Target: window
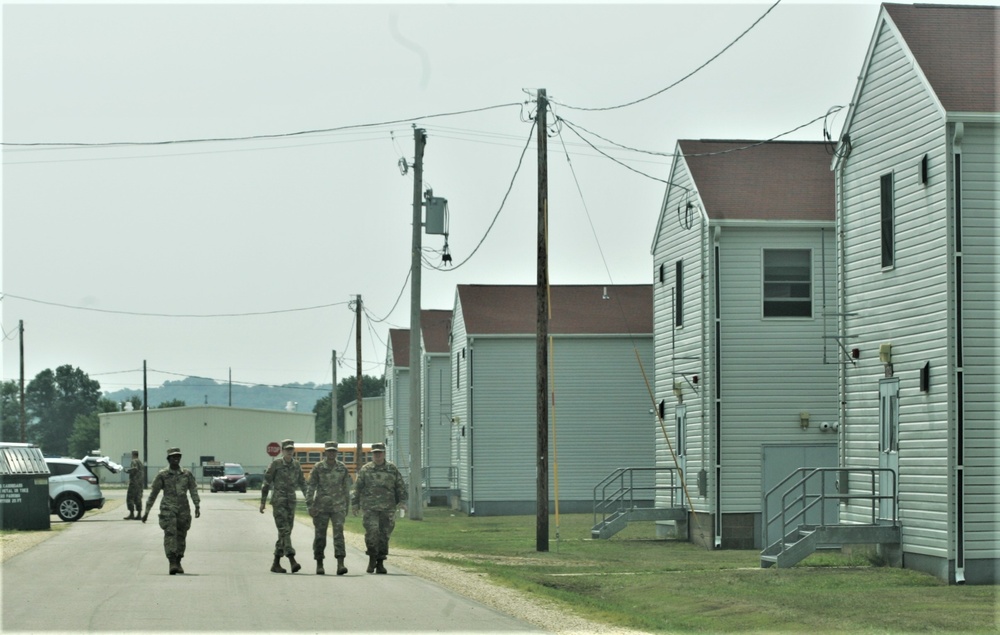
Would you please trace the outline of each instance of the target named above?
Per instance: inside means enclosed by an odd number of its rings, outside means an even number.
[[[764,318],[775,317],[812,317],[811,280],[811,252],[807,250],[789,250],[765,249],[763,253],[764,262],[763,273],[763,314]]]
[[[679,327],[683,326],[683,271],[682,260],[677,260],[675,268],[675,326]]]
[[[892,267],[894,263],[894,211],[893,188],[893,174],[889,173],[882,176],[880,181],[881,233],[881,267]]]

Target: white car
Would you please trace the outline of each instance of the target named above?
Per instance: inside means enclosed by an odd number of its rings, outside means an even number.
[[[103,508],[105,499],[99,485],[99,480],[94,469],[102,466],[113,473],[121,472],[122,466],[112,461],[108,457],[88,456],[83,459],[59,458],[44,458],[50,472],[49,481],[50,512],[58,515],[61,520],[72,522],[79,520],[87,510]]]

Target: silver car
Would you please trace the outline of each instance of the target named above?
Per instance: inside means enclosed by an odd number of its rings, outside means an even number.
[[[101,509],[105,501],[95,469],[101,467],[108,469],[112,474],[122,470],[122,466],[112,461],[108,457],[88,456],[80,459],[46,457],[45,461],[50,471],[49,482],[50,512],[56,514],[64,521],[74,522],[80,519],[88,509]]]

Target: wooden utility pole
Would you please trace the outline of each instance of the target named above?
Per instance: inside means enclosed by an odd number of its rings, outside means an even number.
[[[147,364],[145,359],[143,362],[143,458],[147,467],[144,472],[143,477],[143,483],[144,489],[148,487],[148,466],[149,462],[148,447],[148,400],[147,377]]]
[[[337,401],[337,357],[336,350],[332,350],[332,381],[333,381],[331,393],[331,433],[330,440],[339,441],[338,436],[338,424]]]
[[[420,349],[421,329],[420,324],[421,302],[421,261],[423,224],[421,211],[422,205],[422,165],[426,136],[424,129],[416,128],[414,132],[415,150],[413,189],[411,275],[410,343],[409,352],[409,461],[410,469],[408,489],[408,510],[410,520],[422,520],[422,433],[420,403],[421,391],[421,370]]]
[[[548,552],[548,497],[548,353],[547,349],[548,331],[548,268],[547,245],[547,105],[546,90],[539,88],[536,113],[538,165],[537,256],[537,279],[536,290],[537,312],[536,355],[537,460],[536,475],[537,480],[536,521],[536,550]]]
[[[26,443],[26,426],[25,393],[24,362],[24,333],[23,320],[19,320],[19,338],[20,360],[20,409],[21,413],[20,428],[20,442]]]
[[[362,306],[362,298],[359,293],[356,297],[356,357],[357,361],[356,370],[356,410],[357,414],[356,421],[356,444],[355,455],[356,473],[363,466],[362,457],[363,429],[363,402],[361,324]]]

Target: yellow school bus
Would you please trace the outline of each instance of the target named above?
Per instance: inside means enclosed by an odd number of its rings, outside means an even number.
[[[324,458],[324,443],[295,443],[294,458],[299,461],[305,477],[308,481],[313,466]],[[354,443],[343,442],[338,444],[338,460],[344,462],[353,479],[356,473],[355,454],[358,445]],[[371,462],[371,443],[363,443],[362,448],[362,459],[364,463]]]

